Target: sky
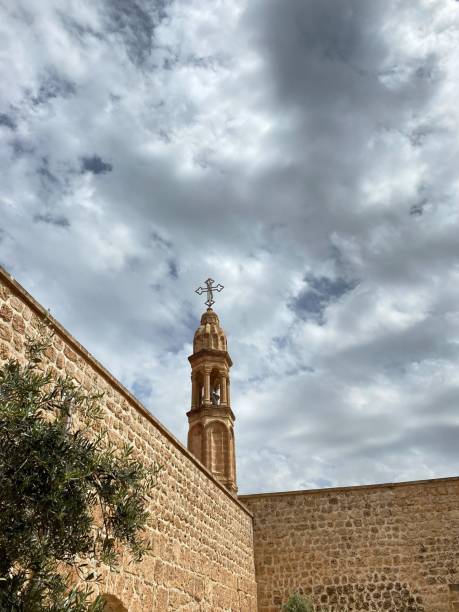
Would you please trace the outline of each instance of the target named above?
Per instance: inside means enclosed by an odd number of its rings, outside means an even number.
[[[189,362],[193,335],[205,306],[194,290],[210,276],[224,286],[214,307],[227,334],[233,365],[231,376],[239,491],[249,493],[445,477],[459,475],[459,3],[452,0],[285,0],[0,0],[0,263],[157,417],[185,445],[191,395]]]

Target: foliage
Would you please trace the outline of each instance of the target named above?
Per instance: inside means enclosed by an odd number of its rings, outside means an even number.
[[[0,369],[0,609],[12,612],[97,612],[104,607],[99,597],[91,602],[91,582],[97,579],[97,568],[102,562],[113,568],[116,564],[121,545],[125,545],[135,560],[140,560],[147,547],[142,536],[147,520],[147,496],[156,480],[159,467],[146,468],[134,458],[132,447],[117,448],[103,428],[99,394],[86,394],[70,377],[53,375],[46,365],[46,351],[51,350],[52,336],[43,322],[36,337],[28,338],[25,364],[9,359]],[[86,581],[86,588],[69,587],[76,577]]]
[[[282,608],[282,612],[313,612],[313,607],[311,602],[306,598],[295,592],[289,598],[286,604],[284,604]]]

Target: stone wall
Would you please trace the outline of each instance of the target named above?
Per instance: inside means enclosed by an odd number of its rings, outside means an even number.
[[[245,496],[240,498],[254,513],[255,564],[258,587],[258,611],[263,612],[277,612],[293,590],[300,590],[309,595],[319,612],[343,612],[368,610],[398,612],[448,612],[459,609],[459,477],[390,485],[380,485]]]
[[[114,609],[127,609],[131,612],[168,611],[229,611],[252,612],[256,610],[256,591],[253,554],[252,517],[245,507],[230,495],[192,455],[118,382],[80,345],[55,321],[51,321],[55,334],[53,347],[48,351],[48,359],[58,373],[66,372],[90,391],[98,390],[104,393],[105,422],[115,440],[130,442],[147,463],[155,461],[164,466],[150,504],[151,517],[148,535],[152,537],[153,549],[140,564],[122,563],[119,573],[108,573],[100,587]],[[0,359],[12,356],[22,357],[26,333],[32,333],[44,311],[4,270],[0,268]],[[185,407],[176,406],[185,419]]]

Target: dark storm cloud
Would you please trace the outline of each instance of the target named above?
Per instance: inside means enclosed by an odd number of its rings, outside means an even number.
[[[156,230],[152,230],[150,233],[150,237],[152,242],[157,245],[158,245],[162,248],[169,250],[173,247],[172,243],[159,234]]]
[[[58,10],[57,9],[56,14],[60,19],[67,30],[81,42],[84,42],[85,37],[93,37],[97,39],[102,40],[103,38],[103,34],[87,24],[83,25],[78,19],[70,16]]]
[[[66,228],[70,227],[70,223],[68,219],[64,216],[54,215],[48,212],[49,213],[42,213],[34,215],[34,221],[37,222],[49,224],[59,227]]]
[[[271,84],[273,112],[288,112],[292,123],[285,146],[291,160],[289,166],[276,168],[268,177],[262,176],[267,202],[272,198],[285,200],[285,191],[294,194],[294,211],[298,216],[300,207],[303,211],[303,222],[298,225],[298,232],[303,231],[312,246],[325,245],[331,228],[347,234],[362,233],[373,222],[397,223],[400,212],[387,207],[385,211],[365,206],[361,183],[370,178],[390,154],[385,139],[405,138],[405,124],[414,116],[422,117],[438,88],[433,78],[420,78],[420,69],[427,65],[427,74],[439,73],[438,58],[432,53],[413,58],[397,58],[385,26],[400,11],[400,19],[411,20],[407,2],[368,3],[361,1],[345,0],[338,10],[334,1],[306,2],[295,0],[287,4],[269,0],[251,4],[247,18],[254,39],[265,61],[265,68]],[[311,215],[314,221],[305,225]]]
[[[154,0],[153,2],[119,0],[113,0],[108,6],[109,31],[120,36],[126,47],[129,58],[135,64],[141,66],[148,60],[152,51],[155,27],[167,16],[167,7],[172,3],[168,0]]]
[[[363,0],[343,0],[338,10],[334,0],[325,0],[319,3],[294,0],[287,5],[270,0],[252,4],[248,19],[252,26],[254,38],[269,61],[268,67],[271,72],[273,86],[278,99],[296,107],[305,114],[321,120],[320,128],[325,128],[325,138],[348,122],[354,125],[355,113],[366,108],[363,119],[378,115],[382,129],[394,125],[399,114],[398,105],[411,104],[419,96],[418,103],[425,104],[425,95],[435,91],[431,79],[438,71],[438,58],[433,54],[417,58],[406,65],[399,65],[392,55],[390,41],[386,38],[385,25],[394,18],[399,7],[401,19],[409,19],[408,3],[404,2],[367,3]],[[408,79],[399,87],[390,90],[381,78],[397,77],[403,69],[408,72]],[[319,128],[311,123],[308,127]],[[327,116],[330,123],[326,125]]]
[[[96,175],[110,173],[113,169],[113,165],[110,163],[105,161],[97,155],[91,156],[86,156],[82,158],[81,163],[81,172],[89,172]]]
[[[59,74],[52,69],[48,70],[43,79],[36,92],[31,92],[31,100],[34,105],[41,105],[59,97],[66,97],[75,95],[77,86],[68,79]]]
[[[29,140],[20,138],[13,138],[9,143],[12,153],[14,157],[20,157],[33,154],[35,152],[35,148],[33,144]]]
[[[355,287],[357,283],[348,281],[342,278],[334,279],[330,279],[326,277],[315,277],[312,275],[307,275],[304,279],[307,285],[305,289],[301,291],[299,295],[294,298],[289,305],[300,318],[315,318],[320,324],[324,324],[324,313],[327,306],[332,302],[337,300]]]
[[[178,279],[178,268],[177,264],[174,260],[170,260],[168,263],[169,269],[169,273],[170,277],[174,279]]]
[[[0,126],[4,126],[12,130],[15,130],[17,126],[15,120],[9,115],[5,113],[0,113]]]
[[[59,182],[58,178],[52,172],[49,167],[49,159],[44,157],[41,161],[41,164],[37,171],[37,173],[45,184],[50,184],[53,186],[57,185]]]
[[[428,204],[428,200],[427,199],[423,199],[417,203],[412,205],[409,212],[411,216],[420,216],[422,215],[424,211],[424,207]]]

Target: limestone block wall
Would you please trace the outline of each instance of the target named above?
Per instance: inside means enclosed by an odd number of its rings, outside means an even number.
[[[130,564],[124,558],[118,573],[107,573],[99,591],[106,594],[112,608],[132,612],[158,611],[217,612],[230,611],[253,612],[257,609],[253,551],[252,518],[250,512],[227,491],[179,442],[56,321],[51,321],[55,334],[53,347],[48,350],[49,361],[58,373],[67,372],[88,390],[104,392],[103,404],[106,414],[105,423],[113,437],[121,442],[128,440],[147,463],[155,461],[164,466],[157,489],[153,491],[150,506],[151,517],[148,536],[152,538],[153,548],[140,564]],[[25,336],[36,328],[37,321],[44,313],[43,308],[0,267],[0,359],[23,356]],[[176,410],[185,410],[181,405]]]
[[[309,595],[319,612],[343,612],[368,610],[398,612],[449,612],[459,610],[459,477],[390,485],[380,485],[245,496],[240,498],[254,513],[255,564],[258,587],[258,611],[263,612],[277,612],[293,590],[300,590]]]

